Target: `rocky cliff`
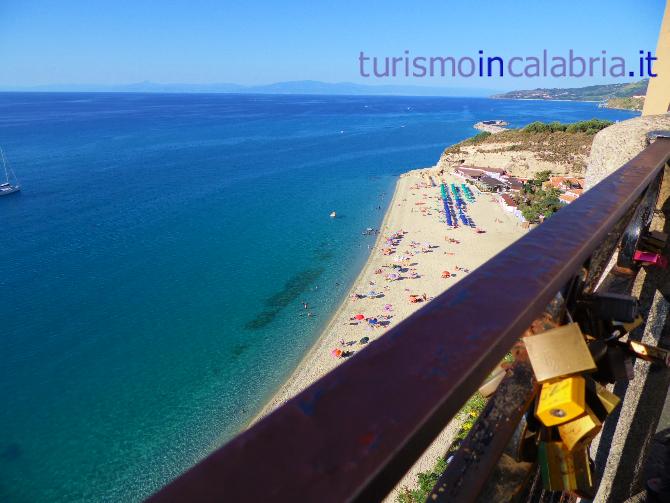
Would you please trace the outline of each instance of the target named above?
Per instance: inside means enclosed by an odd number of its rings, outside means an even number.
[[[569,133],[564,131],[541,133],[527,133],[522,130],[511,130],[499,133],[494,136],[477,136],[448,148],[442,154],[437,164],[439,170],[449,171],[460,165],[486,167],[503,168],[513,175],[521,177],[531,177],[539,171],[549,170],[553,173],[576,176],[583,176],[590,151],[593,134],[582,132]]]

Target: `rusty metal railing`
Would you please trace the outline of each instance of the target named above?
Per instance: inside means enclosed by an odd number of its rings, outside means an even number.
[[[385,497],[475,391],[520,336],[543,311],[617,225],[632,210],[670,158],[670,139],[659,138],[639,155],[561,211],[514,243],[359,353],[218,450],[151,497],[151,501],[291,501],[378,501]]]

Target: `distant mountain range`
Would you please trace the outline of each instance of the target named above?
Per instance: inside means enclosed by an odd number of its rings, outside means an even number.
[[[513,91],[501,94],[496,94],[490,97],[498,99],[531,99],[554,100],[591,101],[606,101],[615,98],[629,98],[634,96],[645,95],[648,84],[648,79],[632,83],[627,83],[589,86],[578,88],[540,88],[532,90],[525,90]]]
[[[499,99],[531,99],[554,100],[593,101],[607,102],[606,106],[635,109],[641,108],[642,99],[632,97],[646,94],[648,79],[640,82],[589,86],[578,88],[539,88],[531,90],[521,90],[492,95],[494,90],[468,87],[448,87],[401,85],[372,85],[347,82],[330,83],[312,80],[289,81],[263,85],[243,85],[231,83],[212,83],[206,84],[172,83],[165,84],[146,81],[137,83],[113,85],[85,84],[61,84],[30,86],[0,86],[0,92],[111,92],[134,93],[224,93],[247,94],[344,95],[377,95],[459,97],[489,97]]]
[[[67,84],[21,87],[15,86],[11,87],[7,86],[0,87],[0,91],[37,92],[123,92],[146,93],[226,93],[249,94],[292,94],[325,95],[394,95],[417,96],[439,96],[484,97],[489,96],[494,91],[490,89],[415,86],[405,85],[368,85],[345,82],[331,83],[310,80],[281,82],[265,85],[246,86],[232,83],[194,84],[161,84],[148,81],[121,85]]]

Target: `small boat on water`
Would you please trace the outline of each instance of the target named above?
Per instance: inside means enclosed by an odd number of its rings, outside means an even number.
[[[335,211],[333,211],[332,213],[331,211],[330,217],[332,218],[336,218],[337,215]]]
[[[4,181],[0,180],[0,196],[8,195],[16,192],[20,191],[20,186],[16,177],[11,168],[8,164],[4,155],[4,151],[0,148],[0,157],[1,157],[4,170]]]

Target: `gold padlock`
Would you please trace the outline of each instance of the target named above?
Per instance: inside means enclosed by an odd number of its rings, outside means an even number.
[[[568,451],[562,442],[554,441],[540,442],[538,450],[538,460],[544,487],[547,491],[575,491],[585,496],[593,493],[593,483],[588,454],[587,446],[582,446],[573,452]]]
[[[569,451],[572,451],[575,447],[591,440],[601,429],[602,423],[593,411],[587,405],[585,414],[571,421],[562,424],[557,427],[561,439]]]
[[[583,376],[572,376],[558,380],[543,384],[540,393],[535,412],[535,416],[546,426],[552,426],[564,423],[572,420],[585,413],[585,381]]]
[[[599,419],[603,423],[606,417],[618,406],[621,401],[619,397],[593,379],[587,376],[585,377],[586,399],[586,404]]]
[[[541,383],[564,376],[596,370],[596,365],[586,343],[583,335],[577,323],[572,323],[535,335],[522,337],[537,381]]]

